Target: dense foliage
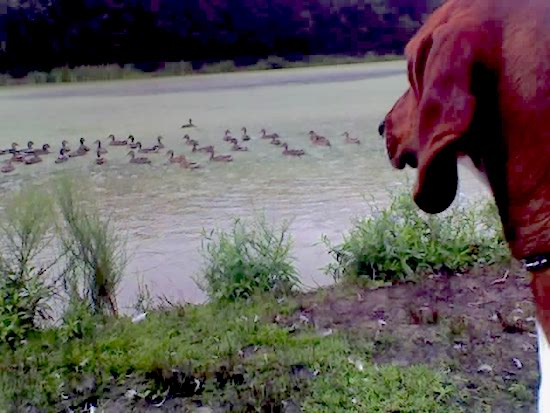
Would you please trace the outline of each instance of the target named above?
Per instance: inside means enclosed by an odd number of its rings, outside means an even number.
[[[10,3],[6,14],[0,14],[0,43],[5,47],[0,50],[0,71],[16,76],[22,76],[31,71],[48,71],[55,67],[66,66],[137,63],[141,70],[156,70],[166,61],[189,61],[196,65],[219,60],[235,60],[237,65],[248,65],[268,56],[277,55],[290,60],[299,60],[303,55],[333,54],[363,55],[367,53],[402,53],[404,45],[419,26],[424,18],[442,0],[315,0],[306,2],[291,0],[233,0],[229,1],[181,0],[18,0]]]

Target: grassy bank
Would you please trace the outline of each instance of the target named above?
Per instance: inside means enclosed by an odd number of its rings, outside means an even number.
[[[436,218],[419,213],[406,194],[396,194],[390,206],[366,219],[356,221],[342,244],[328,247],[337,260],[328,268],[338,281],[333,287],[306,293],[300,291],[292,254],[292,238],[287,225],[272,225],[261,219],[250,222],[236,220],[228,231],[215,230],[204,233],[202,284],[211,302],[198,306],[168,302],[143,291],[136,301],[136,317],[119,316],[106,299],[117,288],[96,275],[104,273],[115,285],[124,263],[112,254],[101,260],[102,245],[119,245],[109,230],[109,222],[93,214],[93,207],[76,196],[67,196],[52,203],[58,222],[64,253],[70,263],[88,251],[77,272],[65,270],[71,288],[61,290],[65,296],[75,294],[78,302],[67,300],[62,318],[46,324],[27,323],[24,331],[0,344],[0,411],[87,411],[94,405],[99,411],[282,412],[412,412],[531,411],[538,377],[533,322],[527,277],[512,264],[500,233],[482,225],[497,222],[492,205],[460,207]],[[1,297],[33,296],[25,283],[0,287]],[[9,314],[12,321],[0,323],[2,331],[19,320],[5,301],[0,314]],[[23,306],[26,319],[38,317],[34,306]],[[44,286],[47,280],[40,276],[32,278],[37,285]],[[19,211],[25,211],[26,200],[18,198]],[[65,193],[74,191],[64,182]],[[22,222],[33,216],[31,208]]]
[[[163,68],[153,72],[143,72],[130,63],[121,67],[117,64],[98,66],[83,66],[72,68],[67,67],[55,69],[49,72],[33,72],[22,78],[14,78],[5,74],[0,74],[0,86],[13,85],[26,85],[50,83],[64,83],[132,79],[140,79],[173,76],[178,76],[264,70],[349,64],[396,60],[403,59],[398,55],[386,55],[380,56],[372,54],[368,54],[363,57],[341,56],[306,56],[300,61],[291,61],[275,56],[259,60],[256,64],[245,66],[238,66],[232,61],[225,61],[204,64],[198,68],[194,68],[190,62],[166,62]]]

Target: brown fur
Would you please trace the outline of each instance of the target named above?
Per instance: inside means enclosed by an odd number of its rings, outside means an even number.
[[[385,118],[386,145],[392,166],[403,169],[406,164],[419,169],[413,193],[416,204],[426,212],[437,213],[446,209],[454,200],[458,183],[457,158],[468,155],[480,172],[486,175],[498,206],[506,237],[514,256],[519,259],[550,252],[550,29],[550,9],[546,0],[449,0],[432,14],[405,48],[410,87],[398,100]],[[548,335],[550,331],[550,270],[534,275],[533,290],[539,311],[549,312],[547,316],[539,316]]]

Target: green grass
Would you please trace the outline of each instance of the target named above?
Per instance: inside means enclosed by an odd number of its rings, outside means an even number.
[[[336,262],[328,266],[327,271],[337,279],[373,282],[390,282],[408,279],[414,279],[427,273],[460,272],[474,268],[498,264],[510,264],[510,255],[503,234],[495,205],[489,201],[473,203],[456,204],[444,213],[437,215],[430,215],[422,213],[415,204],[408,191],[392,193],[390,205],[381,211],[373,207],[371,217],[356,220],[351,231],[345,235],[342,243],[335,246],[325,240]]]
[[[246,222],[239,219],[234,220],[229,231],[215,230],[203,235],[202,253],[205,260],[205,266],[197,282],[212,300],[231,301],[244,298],[248,298],[257,293],[270,292],[276,295],[286,295],[300,283],[291,254],[292,241],[288,229],[288,224],[284,223],[278,228],[268,223],[265,218],[258,218],[250,222]]]
[[[369,53],[362,57],[348,56],[305,56],[301,61],[289,61],[277,56],[271,56],[252,65],[244,66],[237,66],[232,60],[206,64],[195,70],[189,62],[167,62],[162,69],[152,72],[144,72],[134,67],[134,65],[128,64],[121,67],[117,65],[83,66],[72,68],[65,67],[53,69],[49,72],[32,72],[23,78],[16,79],[6,74],[0,74],[0,86],[11,85],[55,83],[66,83],[130,79],[134,79],[201,74],[228,73],[229,72],[263,70],[348,64],[396,60],[404,59],[399,55],[378,55]]]
[[[120,396],[129,390],[136,390],[135,402],[146,400],[157,402],[167,397],[190,397],[212,407],[226,406],[231,402],[237,411],[271,411],[289,403],[302,404],[306,411],[332,412],[341,411],[392,411],[429,412],[449,411],[446,404],[453,389],[442,374],[422,366],[406,368],[389,365],[376,366],[370,362],[363,342],[338,334],[322,337],[312,329],[304,329],[297,333],[273,321],[275,315],[285,316],[294,311],[297,305],[292,299],[280,304],[271,297],[262,296],[254,300],[223,305],[183,306],[167,311],[152,312],[144,322],[134,324],[125,318],[104,322],[98,318],[88,320],[91,330],[84,338],[67,340],[62,328],[41,331],[13,351],[2,350],[0,361],[0,409],[15,411],[29,405],[47,411],[65,408],[82,408],[87,401],[94,400],[101,406],[109,396]],[[349,362],[356,357],[365,361],[361,368]]]

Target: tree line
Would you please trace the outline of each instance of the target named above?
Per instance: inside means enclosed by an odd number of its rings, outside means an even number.
[[[378,54],[402,53],[405,44],[421,24],[426,15],[440,4],[441,0],[26,0],[15,1],[8,2],[7,12],[0,15],[0,40],[4,46],[0,52],[0,71],[18,77],[33,71],[48,71],[55,67],[110,64],[134,64],[142,70],[155,70],[166,61],[188,61],[195,65],[222,60],[234,60],[237,65],[254,64],[260,59],[273,55],[281,56],[288,60],[298,60],[307,55],[345,55],[360,56],[370,52]]]

